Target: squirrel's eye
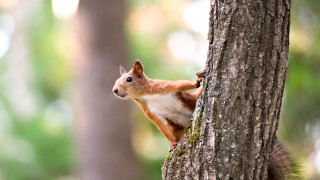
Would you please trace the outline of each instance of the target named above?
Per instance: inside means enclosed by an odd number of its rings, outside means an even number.
[[[127,77],[126,81],[128,82],[132,82],[133,78],[132,80],[132,77]]]

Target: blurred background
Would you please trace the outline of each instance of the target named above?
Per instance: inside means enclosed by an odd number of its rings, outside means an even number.
[[[169,145],[167,141],[132,102],[116,99],[111,92],[114,81],[119,77],[118,68],[120,64],[129,69],[136,58],[140,58],[144,64],[146,73],[150,78],[169,79],[194,79],[196,71],[204,67],[207,49],[206,37],[208,25],[209,0],[127,0],[31,0],[0,0],[0,179],[8,180],[79,179],[139,179],[152,180],[161,179],[161,165],[167,154]],[[290,55],[279,135],[300,163],[308,179],[320,179],[320,0],[293,0],[291,15]]]

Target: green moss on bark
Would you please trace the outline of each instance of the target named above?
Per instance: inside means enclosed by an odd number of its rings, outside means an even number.
[[[195,144],[199,141],[200,135],[200,130],[202,122],[202,118],[201,113],[198,118],[196,120],[194,129],[191,135],[186,139],[187,143],[194,145]]]

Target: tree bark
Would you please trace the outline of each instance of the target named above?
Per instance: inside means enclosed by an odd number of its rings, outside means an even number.
[[[128,56],[124,29],[125,11],[125,0],[81,0],[79,7],[79,14],[77,31],[79,36],[80,48],[78,63],[79,67],[79,88],[77,100],[77,107],[76,127],[79,144],[79,152],[80,162],[79,173],[80,179],[91,180],[101,180],[116,179],[118,180],[139,179],[139,169],[132,148],[130,139],[131,133],[131,129],[130,112],[128,103],[116,100],[111,91],[115,80],[120,76],[119,71],[119,64],[126,64]]]
[[[223,0],[211,0],[210,19],[208,38],[209,46],[204,87],[204,91],[198,101],[191,126],[172,153],[170,153],[163,166],[163,179],[255,179],[266,179],[270,155],[276,138],[276,132],[278,125],[286,71],[288,60],[289,34],[290,0],[269,0],[247,1]]]

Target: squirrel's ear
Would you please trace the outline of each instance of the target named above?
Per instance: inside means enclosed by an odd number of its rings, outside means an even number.
[[[119,71],[120,69],[120,75],[122,75],[128,72],[120,65]]]
[[[138,60],[136,60],[133,67],[133,72],[137,75],[139,76],[143,74],[143,67],[142,63]]]

